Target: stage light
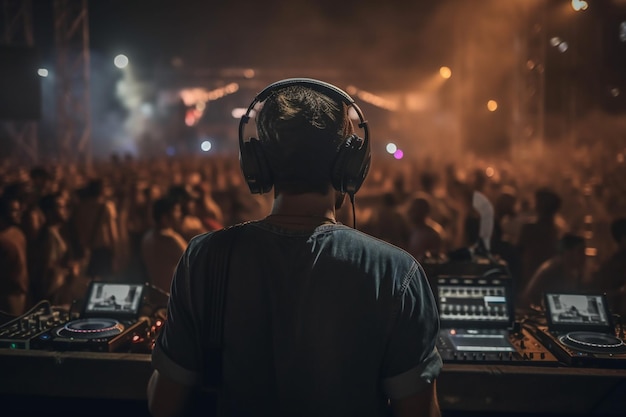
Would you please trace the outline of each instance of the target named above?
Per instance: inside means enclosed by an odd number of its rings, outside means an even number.
[[[398,149],[396,145],[393,143],[388,143],[386,146],[386,151],[390,154],[394,154],[397,150]]]
[[[43,68],[39,68],[37,72],[40,77],[47,77],[49,75],[49,71],[47,69]]]
[[[571,5],[574,11],[578,11],[585,10],[588,8],[588,4],[586,1],[582,0],[572,0],[571,3]]]
[[[114,59],[114,64],[117,68],[122,69],[127,67],[129,63],[129,61],[128,57],[122,54],[118,54]]]
[[[493,112],[497,110],[498,106],[498,105],[497,101],[493,100],[489,100],[487,103],[487,107],[489,111]]]
[[[449,79],[451,76],[452,75],[451,70],[450,68],[446,66],[442,66],[439,71],[440,74],[442,78],[447,79]]]
[[[212,146],[211,142],[207,140],[206,140],[201,143],[201,150],[205,152],[211,151],[210,150]]]
[[[393,155],[395,159],[399,160],[403,158],[404,156],[404,154],[402,150],[400,149],[398,149]]]

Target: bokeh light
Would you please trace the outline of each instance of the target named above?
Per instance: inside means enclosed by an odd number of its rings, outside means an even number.
[[[397,149],[394,153],[393,155],[395,159],[399,160],[403,158],[404,157],[404,153],[401,149]]]
[[[204,140],[201,144],[201,150],[205,152],[209,152],[212,147],[212,145],[210,141],[208,140]]]
[[[588,3],[584,0],[572,0],[571,3],[571,5],[574,11],[576,11],[587,10],[588,6]]]
[[[49,75],[49,71],[47,69],[43,68],[39,68],[37,72],[40,77],[47,77]]]
[[[118,54],[114,59],[114,65],[118,68],[122,69],[127,67],[129,63],[129,60],[127,56],[122,54]]]
[[[487,103],[487,107],[489,111],[493,112],[497,110],[498,106],[498,105],[497,101],[493,100],[489,100]]]
[[[396,145],[393,143],[388,143],[386,146],[386,151],[390,154],[394,154],[397,150],[398,149]]]
[[[442,78],[447,79],[448,79],[451,77],[452,73],[450,68],[446,66],[442,66],[439,71]]]

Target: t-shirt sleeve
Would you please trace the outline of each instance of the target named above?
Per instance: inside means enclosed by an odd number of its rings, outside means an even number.
[[[170,298],[168,304],[167,318],[156,340],[152,356],[152,364],[154,368],[164,375],[181,384],[189,386],[197,386],[202,384],[202,358],[199,338],[193,312],[193,301],[191,296],[190,275],[190,247],[183,254],[176,268],[172,282]]]
[[[431,289],[426,279],[425,271],[416,263],[404,279],[397,300],[396,309],[397,313],[390,336],[385,357],[383,363],[383,387],[388,398],[395,399],[401,399],[426,389],[438,376],[442,366],[442,361],[435,345],[439,330],[439,321],[437,309]]]

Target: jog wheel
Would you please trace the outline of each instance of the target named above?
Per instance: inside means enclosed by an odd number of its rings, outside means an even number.
[[[67,323],[56,331],[58,336],[66,338],[90,339],[99,338],[104,338],[118,335],[124,331],[124,326],[119,322],[117,320],[105,318],[87,318],[71,321]]]
[[[571,332],[560,337],[559,340],[565,345],[571,348],[582,351],[592,353],[621,353],[626,352],[626,346],[622,340],[610,334],[591,332]]]

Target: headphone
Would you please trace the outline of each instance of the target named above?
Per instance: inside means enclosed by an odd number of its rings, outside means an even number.
[[[363,139],[354,133],[342,140],[334,160],[331,173],[331,183],[334,189],[342,193],[347,193],[353,198],[365,179],[369,170],[371,155],[368,125],[361,110],[352,98],[345,92],[332,84],[309,78],[289,78],[271,84],[257,94],[242,117],[239,124],[239,132],[240,164],[243,175],[253,195],[269,192],[274,185],[273,176],[261,143],[257,138],[251,137],[244,142],[244,129],[250,118],[251,113],[257,104],[267,99],[271,94],[280,89],[290,86],[298,85],[306,87],[328,96],[339,103],[343,103],[355,111],[359,119],[358,127],[364,130]]]

